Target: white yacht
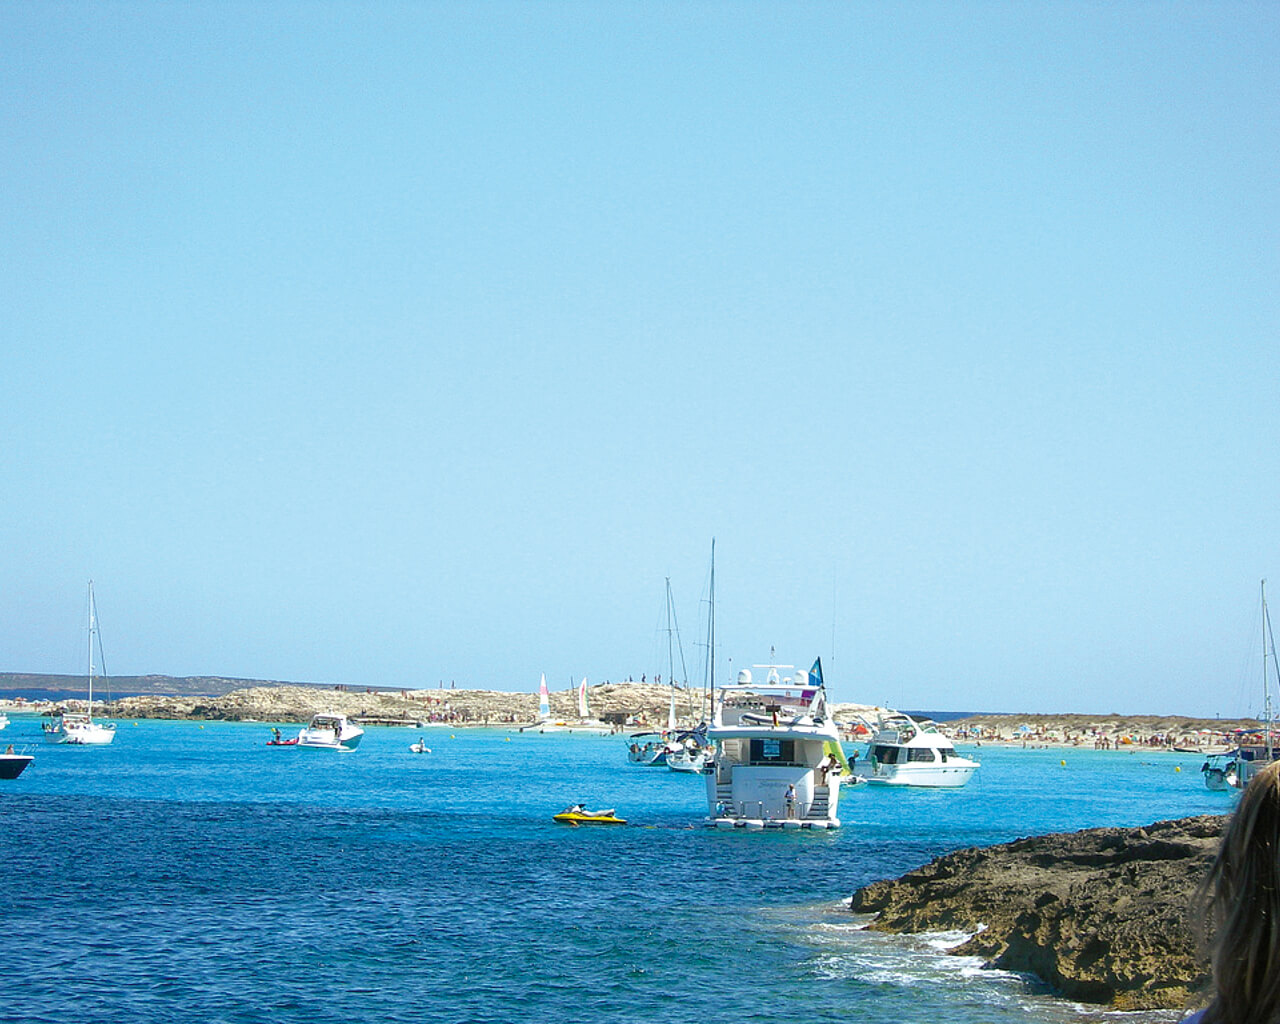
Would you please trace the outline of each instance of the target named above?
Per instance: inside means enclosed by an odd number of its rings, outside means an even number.
[[[350,751],[357,747],[363,735],[363,729],[349,722],[346,715],[338,713],[320,713],[313,716],[308,726],[300,731],[297,738],[297,747]]]
[[[706,734],[716,750],[714,771],[706,776],[709,808],[706,824],[721,828],[829,829],[839,827],[838,806],[841,783],[849,778],[836,723],[828,712],[819,661],[810,672],[794,672],[793,666],[754,666],[765,674],[763,683],[755,683],[750,670],[740,670],[736,684],[722,687],[713,695],[713,720]]]
[[[965,785],[980,765],[977,761],[960,756],[956,751],[952,740],[927,721],[917,722],[905,714],[895,713],[883,721],[868,743],[863,760],[855,764],[854,772],[860,778],[872,784],[940,788],[957,788]]]

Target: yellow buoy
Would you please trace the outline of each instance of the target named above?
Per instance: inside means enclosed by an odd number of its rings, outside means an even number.
[[[1065,767],[1066,763],[1065,760],[1061,760],[1060,763],[1060,765]]]
[[[1176,765],[1175,769],[1175,773],[1180,773],[1181,771],[1181,767]]]

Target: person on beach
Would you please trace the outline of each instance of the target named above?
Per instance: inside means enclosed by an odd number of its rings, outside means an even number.
[[[1199,901],[1206,911],[1203,920],[1206,933],[1211,936],[1210,948],[1214,997],[1205,1008],[1187,1019],[1183,1024],[1280,1024],[1280,762],[1273,762],[1258,772],[1247,784],[1237,808],[1226,827],[1217,856],[1200,893]]]

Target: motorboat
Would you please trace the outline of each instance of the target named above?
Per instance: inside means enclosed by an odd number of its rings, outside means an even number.
[[[687,774],[705,774],[714,770],[715,758],[715,752],[713,747],[689,745],[683,745],[677,750],[669,752],[666,759],[667,768],[676,772]]]
[[[345,714],[331,712],[314,714],[308,726],[299,731],[297,739],[297,747],[349,751],[355,750],[364,734],[363,729],[351,723]]]
[[[266,741],[266,745],[272,747],[296,747],[299,741],[297,736],[286,738],[282,737],[281,730],[277,727],[272,727],[272,738]]]
[[[626,825],[626,820],[617,816],[615,809],[589,810],[582,804],[576,804],[553,816],[553,820],[558,823],[576,826],[589,824],[612,825]]]
[[[668,749],[666,764],[669,770],[686,774],[704,774],[713,770],[715,761],[715,747],[708,740],[705,724],[695,729],[679,733]]]
[[[955,749],[953,741],[928,720],[917,721],[903,713],[893,713],[884,719],[867,744],[864,757],[854,767],[855,775],[870,784],[938,788],[958,788],[964,786],[980,766],[979,762],[960,756]]]
[[[706,735],[716,749],[714,770],[706,776],[709,811],[705,824],[720,828],[830,829],[839,827],[838,807],[841,785],[849,776],[837,724],[828,709],[819,659],[808,672],[781,665],[752,666],[763,675],[763,682],[755,682],[751,669],[739,671],[736,683],[721,687],[713,694],[713,716]]]
[[[0,711],[0,730],[7,728],[10,723],[10,720],[6,714]]]
[[[430,753],[431,749],[425,745],[425,739],[420,739],[409,746],[410,751],[415,754]]]
[[[1242,788],[1240,777],[1240,751],[1232,751],[1216,753],[1209,756],[1201,767],[1204,783],[1210,791],[1223,792],[1233,788]]]
[[[671,748],[667,741],[667,734],[663,732],[645,731],[628,736],[628,763],[644,767],[666,767]]]
[[[5,752],[0,755],[0,780],[16,779],[30,765],[34,759],[32,755],[24,753],[15,753],[12,746],[9,746]]]

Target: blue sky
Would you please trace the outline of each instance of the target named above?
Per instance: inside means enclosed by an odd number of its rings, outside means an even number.
[[[0,22],[0,671],[83,671],[85,582],[94,578],[110,671],[518,689],[665,672],[664,578],[670,576],[691,676],[701,683],[710,543],[717,538],[717,667],[823,659],[835,697],[913,708],[1242,715],[1261,703],[1258,579],[1280,576],[1279,307],[1280,9],[1268,4],[7,4]]]

